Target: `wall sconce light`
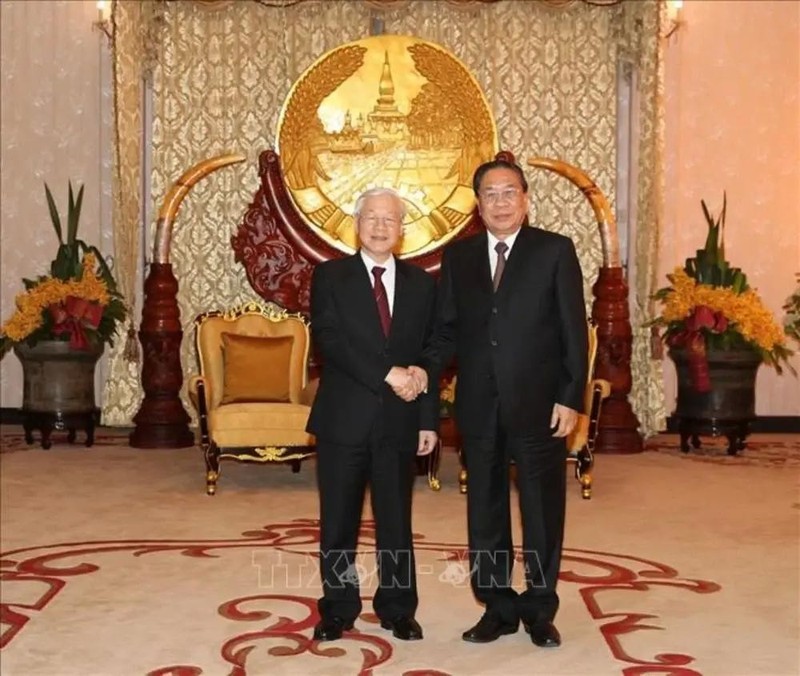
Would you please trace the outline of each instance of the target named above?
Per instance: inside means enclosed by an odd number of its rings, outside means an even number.
[[[668,23],[664,37],[668,38],[677,31],[680,26],[685,22],[682,15],[683,11],[683,0],[667,0],[666,7]]]
[[[110,1],[106,0],[98,0],[96,4],[97,10],[97,20],[93,22],[93,28],[98,30],[104,34],[110,42],[112,39],[112,30],[110,14]]]

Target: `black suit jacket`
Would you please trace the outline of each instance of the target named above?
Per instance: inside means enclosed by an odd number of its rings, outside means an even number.
[[[401,440],[416,449],[419,430],[438,430],[438,383],[431,376],[427,394],[422,394],[413,402],[403,402],[383,380],[393,366],[419,365],[431,373],[430,364],[421,358],[432,337],[435,307],[435,280],[423,270],[396,259],[396,277],[391,329],[388,339],[383,334],[369,274],[359,253],[352,256],[319,264],[314,270],[311,293],[311,328],[313,344],[322,362],[320,385],[310,414],[307,430],[323,440],[339,444],[355,445],[365,443],[377,423],[384,437]]]
[[[467,436],[489,436],[494,435],[498,402],[500,419],[510,433],[521,435],[551,435],[549,425],[554,403],[560,403],[578,411],[582,410],[587,373],[587,330],[581,270],[572,241],[567,237],[523,225],[510,252],[500,285],[496,293],[492,289],[486,232],[454,243],[446,249],[443,257],[438,312],[437,351],[444,367],[455,353],[457,362],[456,419],[460,434]]]

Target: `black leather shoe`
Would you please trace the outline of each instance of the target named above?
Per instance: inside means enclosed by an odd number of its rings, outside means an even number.
[[[333,616],[329,618],[323,618],[315,627],[313,635],[313,639],[319,641],[332,641],[340,639],[344,631],[349,630],[353,628],[353,621],[349,622],[338,616]]]
[[[422,629],[418,622],[412,617],[403,616],[399,616],[391,620],[381,620],[381,627],[385,629],[391,629],[394,637],[406,641],[421,640],[423,637]]]
[[[557,647],[561,645],[561,637],[557,629],[551,621],[543,621],[532,624],[525,624],[525,630],[530,636],[532,642],[538,647],[549,648]]]
[[[486,643],[494,641],[501,636],[516,633],[518,630],[518,623],[510,623],[506,622],[494,615],[486,612],[481,618],[476,625],[462,634],[463,640],[476,643]]]

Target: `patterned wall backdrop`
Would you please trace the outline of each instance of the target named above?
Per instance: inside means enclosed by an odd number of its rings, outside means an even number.
[[[443,45],[461,59],[476,77],[493,108],[502,148],[512,151],[525,168],[531,185],[531,222],[573,237],[584,269],[588,302],[602,254],[594,216],[582,196],[563,179],[524,165],[529,156],[555,157],[581,167],[594,179],[613,204],[615,168],[616,62],[623,53],[642,67],[643,115],[640,161],[648,177],[639,187],[637,256],[651,257],[657,232],[655,163],[659,137],[658,4],[653,0],[604,7],[586,3],[556,4],[534,1],[465,3],[414,1],[398,3],[312,2],[276,7],[249,2],[226,3],[162,2],[135,34],[149,36],[145,46],[151,58],[154,95],[152,192],[154,213],[173,181],[186,169],[204,158],[228,152],[245,153],[248,162],[217,172],[197,185],[185,200],[176,224],[171,261],[180,284],[179,301],[185,334],[182,355],[185,375],[196,370],[191,321],[198,313],[256,298],[240,266],[235,263],[229,241],[258,186],[257,159],[260,152],[273,145],[279,112],[293,82],[316,58],[335,46],[368,35],[374,18],[382,19],[385,33],[414,35]],[[645,333],[637,330],[633,403],[647,433],[664,418],[660,398],[660,375],[650,362]],[[136,410],[138,385],[130,369],[117,368],[104,405],[104,420],[111,424],[128,424]],[[636,291],[640,316],[631,318],[635,327],[643,321],[649,289],[645,280]],[[142,43],[117,45],[117,59]],[[112,358],[116,365],[122,357],[118,349]]]

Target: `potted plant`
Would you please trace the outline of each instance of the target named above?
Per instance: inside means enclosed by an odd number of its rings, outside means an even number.
[[[649,324],[664,328],[662,336],[668,347],[678,375],[678,398],[676,412],[683,451],[688,451],[688,438],[698,447],[700,434],[725,434],[729,441],[729,453],[734,454],[744,446],[750,422],[755,416],[755,383],[757,370],[764,362],[780,371],[792,353],[787,346],[784,332],[741,270],[730,265],[725,257],[724,236],[727,200],[724,195],[722,211],[715,220],[705,202],[700,201],[708,227],[705,246],[667,277],[671,284],[657,291],[654,298],[661,303],[661,314]]]
[[[53,427],[70,429],[70,434],[74,439],[74,427],[81,424],[89,429],[89,422],[79,420],[73,426],[71,418],[94,417],[94,368],[106,344],[112,345],[119,323],[125,320],[125,307],[108,264],[95,246],[88,245],[77,237],[84,189],[81,185],[76,197],[70,181],[68,188],[68,207],[66,217],[66,240],[60,215],[49,187],[44,184],[51,219],[59,244],[48,274],[32,279],[22,279],[25,289],[16,299],[16,310],[0,328],[0,358],[13,348],[23,366],[23,410],[27,442],[32,443],[31,429],[42,427],[44,447],[49,447],[49,432]]]

